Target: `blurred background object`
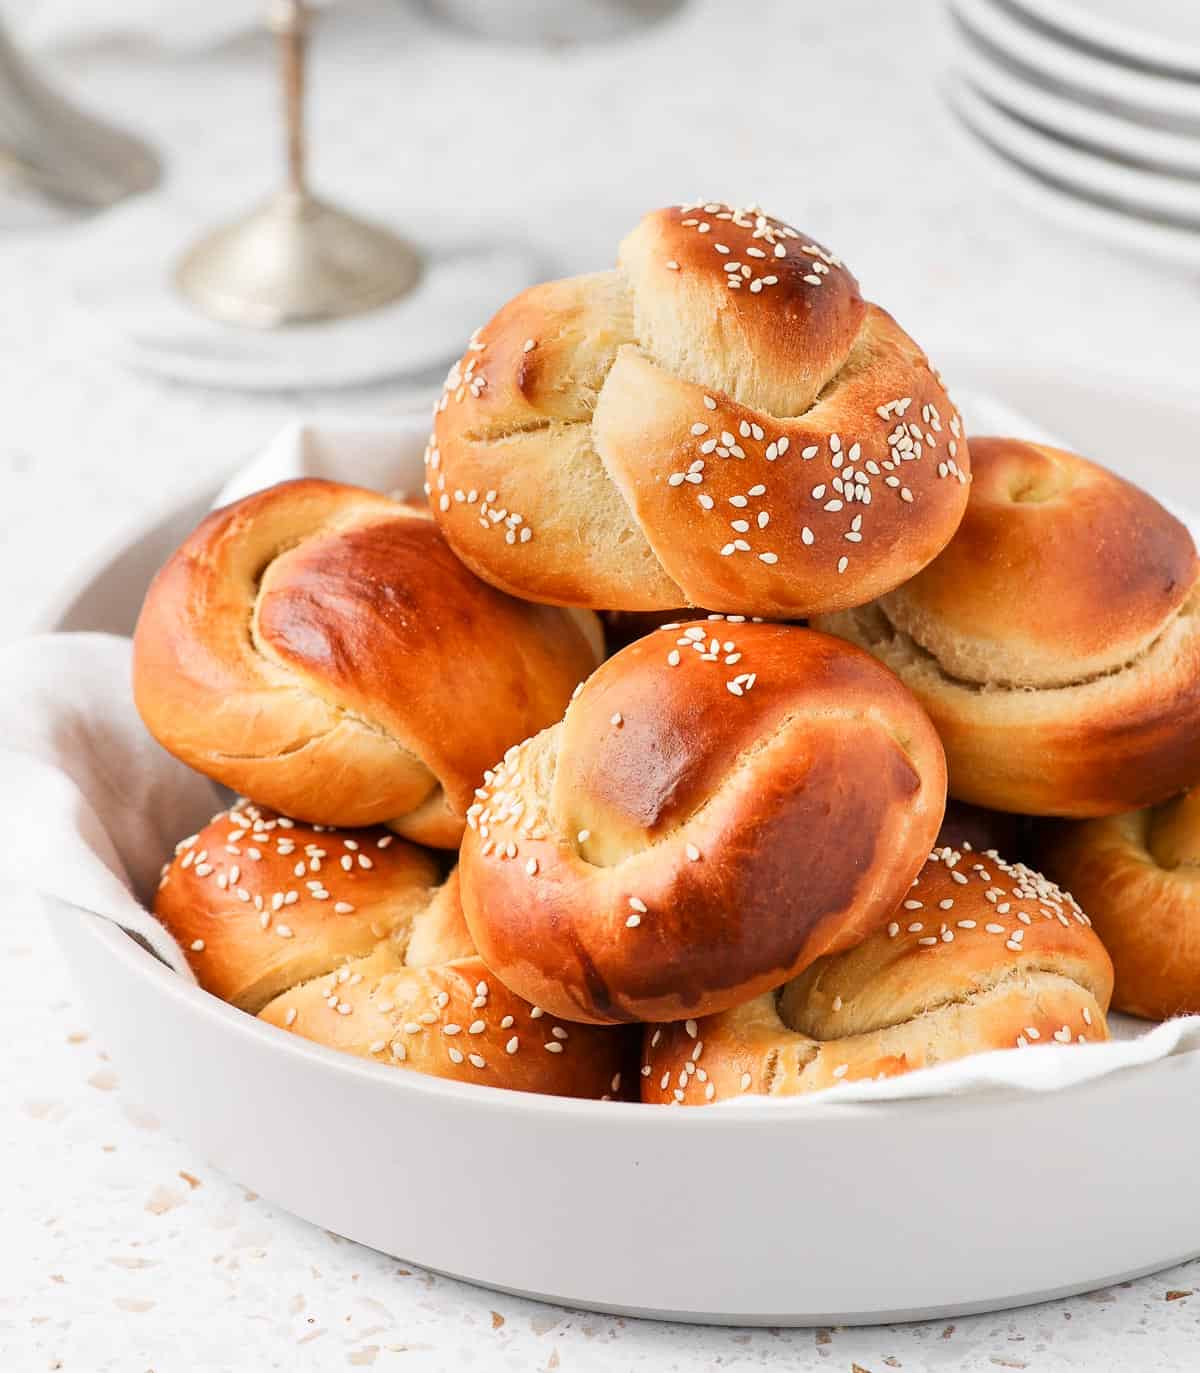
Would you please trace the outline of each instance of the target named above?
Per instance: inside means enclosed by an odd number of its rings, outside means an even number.
[[[475,35],[499,41],[551,44],[563,44],[619,38],[644,25],[659,22],[680,8],[687,0],[505,0],[420,0],[427,11],[434,17]]]
[[[948,103],[969,148],[999,185],[1036,211],[1065,226],[1153,258],[1193,267],[1200,265],[1200,5],[1174,0],[1151,0],[1135,5],[1123,0],[946,0],[945,40],[951,73],[946,89]]]
[[[19,52],[0,18],[0,212],[0,222],[36,221],[40,209],[68,214],[92,212],[155,186],[159,176],[159,162],[147,144],[76,107],[38,75],[32,63]]]
[[[187,252],[175,271],[175,283],[198,308],[217,319],[243,326],[270,327],[340,318],[387,304],[412,292],[422,271],[418,253],[398,235],[318,199],[310,190],[307,173],[307,141],[304,114],[309,14],[304,0],[273,0],[268,21],[278,40],[287,150],[287,185],[250,214],[207,235]]]

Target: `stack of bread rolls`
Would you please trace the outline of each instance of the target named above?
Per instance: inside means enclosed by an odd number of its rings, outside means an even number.
[[[926,356],[826,247],[762,211],[706,202],[652,212],[622,243],[615,269],[526,290],[473,336],[436,405],[419,505],[327,481],[287,482],[212,513],[173,556],[151,586],[135,636],[134,695],[147,728],[177,757],[240,795],[165,864],[155,906],[205,989],[286,1032],[381,1063],[481,1085],[580,1097],[700,1105],[751,1094],[790,1096],[998,1049],[1031,1049],[1104,1040],[1116,961],[1116,1006],[1150,1016],[1200,1005],[1200,812],[1184,793],[1200,776],[1200,623],[1196,553],[1187,530],[1145,494],[1085,458],[1010,438],[972,439]]]

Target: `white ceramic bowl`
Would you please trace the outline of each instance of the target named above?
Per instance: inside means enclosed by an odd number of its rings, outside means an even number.
[[[1200,1131],[1200,1053],[1186,1054],[1060,1092],[861,1104],[814,1101],[681,1111],[542,1098],[432,1079],[356,1059],[278,1032],[182,981],[119,930],[97,919],[63,911],[52,919],[96,1031],[133,1091],[210,1162],[275,1202],[331,1230],[424,1266],[510,1291],[608,1311],[717,1322],[827,1325],[949,1315],[1060,1296],[1172,1264],[1200,1253],[1200,1190],[1194,1186],[1194,1141]],[[1200,405],[1117,378],[1072,379],[1050,369],[1005,368],[966,359],[945,369],[952,383],[983,385],[1069,441],[1178,499],[1196,502],[1195,476],[1187,471]],[[129,630],[150,573],[208,504],[215,483],[122,542],[65,595],[51,617],[55,627]]]

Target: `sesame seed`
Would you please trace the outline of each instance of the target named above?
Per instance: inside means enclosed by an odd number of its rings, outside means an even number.
[[[610,722],[614,726],[620,727],[623,722],[623,718],[621,712],[615,712],[612,716]]]
[[[448,1055],[453,1063],[460,1064],[464,1061],[464,1056],[461,1051],[454,1047],[448,1048]]]
[[[205,947],[205,941],[202,939],[197,939],[191,942],[190,947],[192,951],[199,952],[204,951]]]
[[[746,1091],[750,1087],[752,1079],[750,1072],[743,1072],[740,1081],[740,1087],[742,1091]]]
[[[285,938],[289,938],[293,937],[293,931],[289,925],[285,924],[279,924],[274,927],[278,936]]]
[[[590,830],[585,828],[580,830],[577,835],[577,842],[581,844],[586,843],[590,837]]]
[[[628,928],[637,928],[641,922],[641,916],[635,912],[626,919],[625,923]]]
[[[842,1063],[833,1069],[832,1076],[836,1079],[840,1079],[844,1077],[848,1071],[849,1065],[844,1063]]]
[[[289,1027],[294,1024],[297,1017],[297,1011],[294,1007],[288,1009],[285,1014],[284,1021],[285,1026]]]
[[[506,1054],[513,1055],[518,1051],[519,1045],[519,1038],[514,1035],[507,1042],[505,1046]]]
[[[547,1041],[543,1046],[546,1051],[553,1053],[558,1054],[563,1052],[563,1046],[560,1042],[554,1041]]]

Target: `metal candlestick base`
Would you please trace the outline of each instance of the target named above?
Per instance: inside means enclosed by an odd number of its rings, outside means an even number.
[[[176,270],[176,285],[206,314],[229,323],[257,327],[271,327],[338,318],[376,308],[408,294],[421,274],[421,261],[415,250],[395,234],[337,209],[306,193],[285,190],[239,221],[212,232],[187,252]]]
[[[313,196],[308,189],[303,112],[308,16],[304,0],[275,0],[270,22],[278,36],[285,101],[288,167],[287,188],[241,220],[212,232],[185,254],[175,271],[175,284],[202,312],[228,323],[265,328],[340,318],[368,311],[399,299],[412,290],[421,275],[421,259],[411,245],[385,228],[364,221]]]

